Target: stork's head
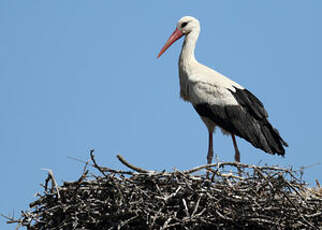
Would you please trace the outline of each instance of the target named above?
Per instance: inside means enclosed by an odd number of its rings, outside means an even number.
[[[176,28],[182,32],[185,35],[193,31],[200,30],[200,25],[199,20],[191,16],[184,16],[178,21],[177,26]]]
[[[177,23],[177,25],[175,30],[169,38],[165,45],[163,47],[158,55],[158,59],[175,41],[176,41],[182,37],[183,35],[187,35],[192,32],[196,32],[199,33],[200,31],[200,25],[199,21],[195,18],[190,16],[183,16]]]

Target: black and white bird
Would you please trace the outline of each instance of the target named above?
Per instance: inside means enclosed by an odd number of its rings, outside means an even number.
[[[272,126],[268,120],[268,115],[261,101],[249,91],[237,83],[212,69],[199,63],[195,58],[194,52],[196,44],[200,31],[200,22],[195,18],[190,16],[186,16],[181,18],[178,22],[175,30],[159,53],[158,58],[177,40],[183,36],[185,37],[179,59],[180,96],[186,101],[190,102],[208,128],[209,136],[209,142],[207,158],[208,165],[212,162],[213,154],[213,133],[216,126],[220,127],[224,134],[229,134],[231,135],[235,151],[235,160],[240,162],[240,156],[235,137],[236,136],[243,138],[249,142],[255,147],[261,149],[265,152],[284,156],[285,152],[284,146],[289,146],[282,138],[277,130]]]

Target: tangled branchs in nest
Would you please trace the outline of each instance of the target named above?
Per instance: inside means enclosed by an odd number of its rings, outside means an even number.
[[[92,161],[85,164],[83,173],[77,181],[71,182],[64,182],[63,186],[58,186],[54,179],[54,174],[50,172],[45,184],[43,192],[38,194],[38,199],[30,204],[31,210],[23,211],[20,218],[16,219],[9,217],[9,223],[17,223],[22,226],[35,230],[46,229],[151,229],[319,229],[322,225],[322,192],[321,187],[315,190],[308,187],[293,170],[270,166],[259,166],[243,164],[235,162],[220,162],[210,165],[201,166],[190,170],[167,172],[148,171],[134,166],[125,161],[122,157],[118,156],[121,161],[133,170],[129,171],[121,171],[99,166],[94,159],[93,151],[91,153]],[[90,174],[88,168],[89,164],[98,169],[101,175]],[[204,169],[210,170],[210,178],[205,177],[200,171]],[[52,181],[53,185],[49,188],[48,181]]]

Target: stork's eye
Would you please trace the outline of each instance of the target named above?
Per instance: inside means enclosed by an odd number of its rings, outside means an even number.
[[[188,24],[187,22],[183,22],[181,25],[182,29],[183,28]]]

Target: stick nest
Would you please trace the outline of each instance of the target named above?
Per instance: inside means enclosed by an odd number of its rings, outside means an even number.
[[[184,171],[160,172],[145,170],[131,165],[118,155],[119,160],[131,169],[131,171],[121,171],[99,166],[96,162],[91,150],[91,160],[85,164],[83,173],[77,181],[64,183],[58,187],[51,170],[43,186],[44,192],[38,194],[38,199],[30,204],[31,210],[23,211],[19,219],[9,218],[8,223],[16,223],[31,230],[84,229],[207,229],[322,229],[322,188],[309,188],[301,179],[295,170],[276,167],[250,165],[232,162],[220,162]],[[99,175],[90,174],[88,168],[89,164],[100,171]],[[203,170],[207,170],[207,175],[202,175]],[[48,186],[51,180],[53,186]]]

